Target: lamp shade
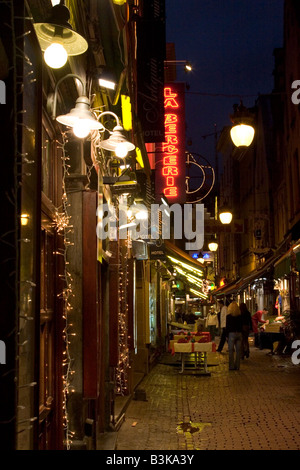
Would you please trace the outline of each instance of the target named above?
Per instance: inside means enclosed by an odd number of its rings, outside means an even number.
[[[88,43],[82,36],[73,30],[69,22],[70,16],[69,10],[61,1],[61,3],[52,7],[50,17],[43,23],[35,23],[34,26],[42,51],[45,51],[54,44],[59,45],[64,48],[67,56],[73,56],[83,54],[88,48]]]
[[[210,251],[214,252],[217,251],[218,247],[218,243],[214,240],[212,240],[208,245]]]
[[[252,126],[244,124],[239,124],[231,128],[231,132],[230,130],[231,138],[235,146],[240,147],[246,147],[250,146],[253,140],[254,136],[254,129]]]
[[[104,126],[97,120],[93,114],[90,109],[90,103],[89,99],[85,96],[80,96],[76,101],[75,107],[67,114],[56,117],[56,120],[60,123],[73,128],[75,135],[79,137],[86,137],[91,130],[103,130]]]
[[[220,211],[219,216],[220,220],[222,224],[230,224],[232,220],[233,214],[232,216],[232,212],[227,209],[224,209]]]
[[[104,149],[112,152],[116,152],[116,155],[120,158],[125,158],[129,151],[135,150],[135,145],[127,140],[123,133],[123,127],[118,125],[114,127],[114,128],[109,138],[100,142],[100,146]]]

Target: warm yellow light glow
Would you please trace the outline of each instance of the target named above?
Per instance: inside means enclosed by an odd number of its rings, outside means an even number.
[[[128,152],[125,142],[124,144],[123,142],[118,144],[117,145],[115,149],[115,153],[118,158],[125,158],[127,156]]]
[[[100,86],[108,89],[114,90],[116,87],[116,83],[112,81],[101,78],[100,77],[99,82]]]
[[[213,241],[211,242],[210,242],[208,246],[210,251],[214,252],[217,251],[218,247],[218,243],[214,241]]]
[[[89,120],[79,119],[75,123],[73,127],[73,132],[76,137],[81,138],[86,138],[89,134],[91,129]]]
[[[202,298],[206,299],[207,297],[208,296],[196,290],[191,288],[190,291],[196,295],[197,295]]]
[[[244,146],[242,147],[247,147],[252,143],[254,136],[254,128],[251,126],[243,124],[233,126],[230,132],[231,136],[231,138],[235,146],[239,147]]]
[[[144,168],[144,163],[142,154],[140,149],[137,146],[136,151],[136,160],[138,164],[139,164],[141,168]]]
[[[189,265],[183,262],[168,255],[168,258],[175,264],[179,265],[183,268],[200,276],[203,276],[203,271],[192,267]]]
[[[222,212],[219,214],[220,220],[222,224],[227,224],[231,223],[232,219],[232,213],[228,211],[224,212]]]
[[[130,97],[126,95],[121,95],[122,116],[122,121],[124,130],[129,131],[132,129],[132,109],[131,104]]]
[[[24,213],[22,214],[21,215],[21,225],[24,226],[28,225],[29,219],[30,218],[29,214]]]
[[[47,65],[52,68],[56,69],[60,68],[66,64],[68,57],[68,55],[65,49],[61,44],[57,43],[53,43],[45,50],[44,54],[44,58]]]
[[[117,5],[124,5],[126,2],[126,0],[113,0],[113,3]]]

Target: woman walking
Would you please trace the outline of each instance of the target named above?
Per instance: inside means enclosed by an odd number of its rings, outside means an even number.
[[[240,309],[237,303],[234,300],[228,307],[228,314],[226,318],[226,332],[228,339],[229,363],[229,370],[239,370],[240,366],[241,349],[242,339],[242,318]]]

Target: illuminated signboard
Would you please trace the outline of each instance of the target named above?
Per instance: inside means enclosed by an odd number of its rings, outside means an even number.
[[[172,83],[165,85],[164,92],[164,118],[165,140],[162,144],[157,145],[156,161],[155,182],[155,190],[158,201],[163,194],[171,204],[178,203],[184,203],[186,200],[186,190],[185,179],[186,175],[185,158],[185,112],[184,95],[185,83]]]

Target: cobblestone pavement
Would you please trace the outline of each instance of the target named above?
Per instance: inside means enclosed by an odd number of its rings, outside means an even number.
[[[126,418],[117,435],[116,450],[300,450],[300,365],[293,365],[290,357],[268,355],[266,350],[261,351],[251,346],[249,359],[243,360],[239,371],[228,371],[228,352],[210,354],[208,360],[210,376],[196,375],[191,368],[180,374],[179,363],[175,355],[172,363],[169,356],[154,367],[137,388],[145,390],[147,401],[132,400],[126,411]]]

